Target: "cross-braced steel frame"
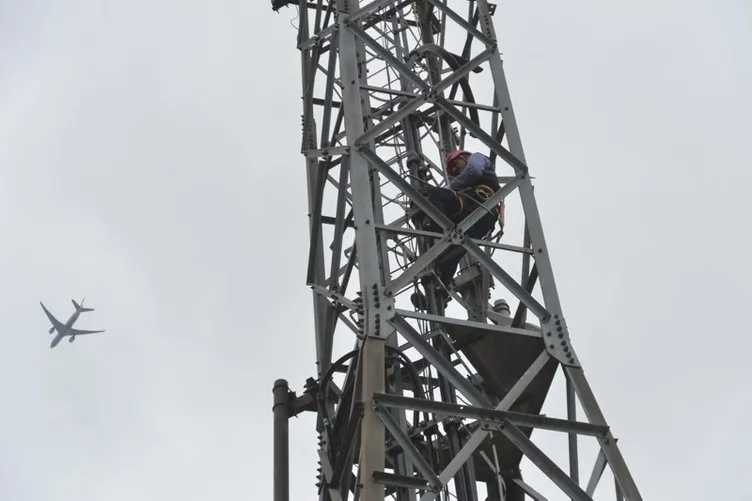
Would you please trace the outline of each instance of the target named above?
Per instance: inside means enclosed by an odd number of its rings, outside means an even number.
[[[289,3],[298,10],[298,48],[301,54],[303,109],[302,128],[309,198],[310,242],[307,281],[313,291],[317,376],[309,380],[301,398],[288,390],[283,379],[275,385],[276,500],[287,500],[286,418],[304,410],[316,411],[320,461],[318,491],[320,501],[443,500],[477,501],[484,491],[489,500],[548,499],[520,475],[523,457],[549,479],[552,499],[591,500],[608,466],[616,487],[598,489],[598,496],[636,501],[642,498],[586,379],[572,344],[558,295],[531,180],[509,94],[492,19],[496,7],[485,0],[376,0],[361,5],[357,0],[273,0],[275,10]],[[502,189],[457,225],[424,198],[421,187],[446,185],[443,156],[455,147],[483,152],[495,163]],[[448,252],[464,252],[461,270],[451,283],[440,283],[453,298],[447,306],[424,283]],[[504,238],[498,230],[476,240],[464,233],[503,200],[511,213]],[[568,439],[568,463],[562,467],[535,442],[543,430],[559,432]],[[567,416],[555,419],[541,414],[542,406],[560,392]],[[593,437],[593,459],[588,464],[580,451],[586,437]],[[427,306],[417,311],[409,297],[419,290],[425,294]],[[441,233],[429,232],[418,222],[428,217],[443,229]],[[565,376],[562,391],[551,389],[556,373]],[[586,481],[580,480],[580,464],[593,465]],[[578,408],[587,419],[577,420]]]

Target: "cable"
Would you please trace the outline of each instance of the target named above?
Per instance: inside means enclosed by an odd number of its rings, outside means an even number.
[[[289,22],[290,25],[296,30],[298,30],[298,26],[297,26],[293,23],[298,19],[300,14],[299,7],[298,5],[295,6],[296,10],[296,14],[295,18],[291,19]]]

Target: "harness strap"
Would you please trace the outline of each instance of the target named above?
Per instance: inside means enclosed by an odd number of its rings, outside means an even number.
[[[480,185],[476,185],[473,189],[473,192],[477,195],[479,199],[485,202],[487,200],[494,194],[494,190],[490,187],[481,183]]]
[[[450,219],[453,218],[460,216],[464,211],[465,207],[465,203],[463,197],[457,194],[455,194],[455,198],[456,198],[458,202],[459,208],[457,212],[449,215]]]
[[[465,190],[457,197],[462,203],[460,207],[461,209],[460,213],[452,215],[452,217],[460,216],[461,219],[470,214],[475,207],[483,205],[496,191],[489,186],[484,184],[479,184]],[[502,201],[494,207],[488,210],[489,214],[494,214],[503,228],[505,216],[504,211],[506,204]],[[472,198],[473,204],[464,204],[464,197]],[[467,213],[461,212],[467,208]]]

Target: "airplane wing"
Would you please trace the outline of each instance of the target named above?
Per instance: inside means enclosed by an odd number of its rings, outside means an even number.
[[[76,336],[90,334],[101,333],[106,331],[104,330],[87,330],[69,329],[69,331],[65,333],[68,336]]]
[[[58,332],[59,332],[64,329],[65,325],[60,322],[48,311],[44,305],[40,302],[40,304],[49,320]]]

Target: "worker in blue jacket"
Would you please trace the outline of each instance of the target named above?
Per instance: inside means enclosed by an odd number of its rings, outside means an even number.
[[[494,165],[486,155],[462,150],[456,150],[449,153],[446,158],[446,169],[449,179],[448,188],[428,187],[422,191],[428,200],[456,224],[460,222],[482,204],[500,188]],[[452,246],[437,259],[436,271],[443,285],[435,284],[434,289],[444,306],[450,297],[445,289],[450,283],[465,252],[462,246]],[[498,219],[503,229],[503,214],[501,206],[498,210],[490,211],[466,231],[465,235],[470,238],[477,239],[483,238],[492,231]],[[441,228],[428,217],[423,217],[419,224],[424,230],[441,233]],[[425,309],[425,298],[419,293],[413,295],[413,302],[419,309]]]

